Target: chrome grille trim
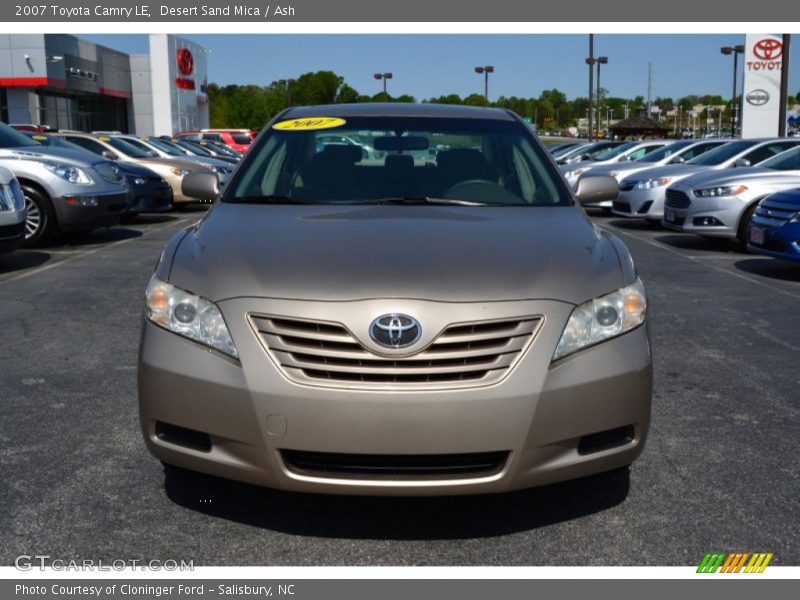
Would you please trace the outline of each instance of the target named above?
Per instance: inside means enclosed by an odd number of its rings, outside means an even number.
[[[308,385],[351,389],[418,390],[484,386],[500,382],[522,357],[541,327],[544,318],[538,315],[487,321],[449,324],[425,347],[410,355],[380,355],[367,348],[342,324],[278,316],[250,314],[248,319],[261,344],[285,376],[292,381]]]

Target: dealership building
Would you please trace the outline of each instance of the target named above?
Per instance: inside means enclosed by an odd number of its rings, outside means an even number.
[[[6,123],[46,125],[52,128],[86,131],[104,130],[149,135],[173,134],[177,131],[207,128],[209,124],[207,88],[207,50],[189,40],[172,35],[156,34],[149,35],[149,54],[130,55],[65,34],[0,34],[0,120]]]

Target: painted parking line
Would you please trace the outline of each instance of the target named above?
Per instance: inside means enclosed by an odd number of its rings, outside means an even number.
[[[688,255],[648,238],[633,234],[614,227],[603,224],[597,225],[610,233],[632,238],[669,253],[701,265],[705,267],[749,282],[768,289],[774,292],[794,298],[800,299],[800,293],[795,293],[776,287],[764,282],[741,273],[733,271],[708,263],[707,260],[713,257],[697,257],[697,255]],[[726,258],[718,256],[716,258]]]
[[[90,250],[82,251],[61,251],[64,253],[72,255],[67,258],[49,263],[40,267],[35,268],[4,279],[0,280],[0,286],[13,282],[21,280],[36,274],[50,270],[85,257],[90,256],[101,251],[110,249],[133,241],[142,239],[169,227],[182,224],[196,219],[192,217],[184,217],[147,230],[140,236],[127,238],[99,246]]]

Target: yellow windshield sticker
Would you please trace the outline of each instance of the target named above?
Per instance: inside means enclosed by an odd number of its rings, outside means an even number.
[[[32,136],[33,139],[39,141],[46,141],[48,138],[46,136],[40,135],[36,135]]]
[[[343,126],[347,122],[343,119],[330,117],[311,117],[307,118],[300,118],[283,121],[273,125],[273,129],[285,131],[307,131],[334,128]]]
[[[106,136],[102,136],[98,138],[101,141],[105,142],[109,142],[111,139],[111,138]]]

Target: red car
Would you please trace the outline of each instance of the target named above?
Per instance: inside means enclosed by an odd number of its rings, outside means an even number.
[[[235,150],[242,153],[246,152],[255,137],[256,133],[248,129],[203,129],[201,130],[179,132],[172,136],[176,139],[184,138],[195,141],[199,141],[203,140],[220,142]]]

